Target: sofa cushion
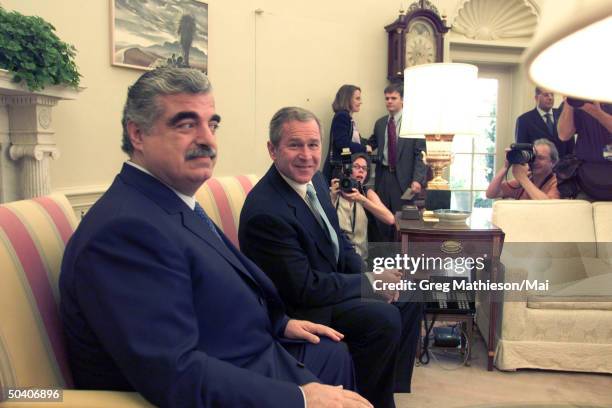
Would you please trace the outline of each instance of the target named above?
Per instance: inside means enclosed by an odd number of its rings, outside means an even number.
[[[594,276],[550,288],[549,292],[535,294],[528,296],[527,307],[535,309],[553,309],[576,310],[612,310],[612,273],[608,273]]]
[[[593,208],[593,214],[595,229],[595,234],[597,242],[597,257],[605,261],[610,265],[612,265],[612,202],[596,202],[592,204]]]
[[[238,237],[238,226],[240,215],[246,196],[250,191],[259,178],[254,175],[240,175],[236,176],[214,177],[209,179],[196,193],[196,198],[209,216],[235,246],[239,248]]]
[[[505,242],[590,242],[595,243],[595,231],[593,223],[593,212],[591,203],[581,200],[499,200],[494,203],[492,220],[494,224],[503,230],[506,235]]]
[[[27,386],[54,386],[70,387],[72,382],[66,356],[58,309],[59,297],[57,284],[64,247],[78,223],[72,208],[63,195],[54,195],[0,205],[0,292],[0,382],[4,387]]]

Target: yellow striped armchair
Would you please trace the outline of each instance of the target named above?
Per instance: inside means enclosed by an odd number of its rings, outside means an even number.
[[[58,277],[65,245],[76,227],[77,221],[73,210],[66,198],[60,194],[0,205],[0,404],[2,408],[33,406],[17,400],[8,400],[10,388],[23,388],[62,389],[62,402],[36,402],[35,407],[77,407],[81,408],[132,407],[151,407],[138,393],[102,391],[84,391],[72,390],[72,380],[65,349],[59,313]]]
[[[58,388],[63,390],[63,402],[37,402],[35,407],[77,407],[81,408],[134,407],[152,407],[137,393],[103,391],[81,391],[71,389],[73,385],[65,348],[59,313],[58,280],[64,249],[78,222],[68,200],[62,195],[58,194],[0,205],[0,408],[24,407],[24,403],[8,399],[8,388]],[[238,246],[237,230],[240,213],[246,196],[258,179],[255,175],[210,178],[196,194],[196,198],[211,218],[233,243]]]
[[[240,213],[247,195],[260,178],[254,175],[240,175],[236,176],[214,177],[208,180],[196,193],[196,199],[215,223],[225,234],[236,247],[239,247],[238,238],[238,226]]]

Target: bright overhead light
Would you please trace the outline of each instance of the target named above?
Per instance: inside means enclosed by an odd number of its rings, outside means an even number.
[[[583,99],[605,102],[612,102],[612,0],[564,0],[558,1],[548,0],[544,5],[536,33],[530,46],[524,55],[530,78],[541,87],[558,93]]]

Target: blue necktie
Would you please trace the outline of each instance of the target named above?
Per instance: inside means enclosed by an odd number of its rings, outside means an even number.
[[[194,211],[197,216],[206,222],[207,225],[218,238],[222,241],[223,241],[215,225],[211,219],[208,216],[204,210],[199,203],[196,202],[195,205]]]
[[[311,184],[307,184],[307,197],[315,216],[322,228],[327,229],[332,242],[336,261],[338,261],[339,253],[339,246],[338,237],[319,201],[314,186]]]
[[[546,124],[549,132],[552,136],[554,133],[554,126],[553,122],[551,118],[551,114],[550,112],[545,114],[546,118]]]

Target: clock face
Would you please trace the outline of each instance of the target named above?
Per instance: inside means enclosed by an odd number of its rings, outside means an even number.
[[[406,53],[405,57],[406,67],[422,64],[436,62],[437,56],[437,52],[436,39],[431,26],[426,20],[416,19],[410,23],[406,37]]]

